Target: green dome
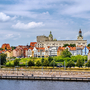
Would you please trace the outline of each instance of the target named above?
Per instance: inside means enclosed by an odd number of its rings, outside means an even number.
[[[49,37],[53,37],[52,32],[51,34],[51,30],[49,36]]]

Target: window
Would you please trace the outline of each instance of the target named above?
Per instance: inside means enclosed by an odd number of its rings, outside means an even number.
[[[82,43],[77,43],[80,44]]]

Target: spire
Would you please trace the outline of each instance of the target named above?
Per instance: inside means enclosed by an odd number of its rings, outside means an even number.
[[[82,37],[82,32],[80,28],[79,33],[79,37]]]
[[[83,40],[82,32],[80,28],[79,32],[79,36],[76,38],[79,40]]]

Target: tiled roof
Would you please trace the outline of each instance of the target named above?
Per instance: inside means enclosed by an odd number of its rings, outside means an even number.
[[[76,49],[76,47],[70,47],[71,52],[72,51],[75,51]]]
[[[90,47],[87,47],[88,50],[90,50]]]
[[[38,51],[39,53],[41,49],[43,53],[45,50],[46,49],[41,47],[36,49],[38,49]]]
[[[46,46],[49,48],[50,48],[50,46]]]
[[[65,47],[58,47],[58,50],[56,51],[65,50]]]
[[[3,52],[1,51],[0,51],[1,54]]]
[[[34,47],[30,47],[29,49],[33,50]]]
[[[32,47],[36,46],[34,45],[38,43],[36,42],[31,42],[30,45]]]

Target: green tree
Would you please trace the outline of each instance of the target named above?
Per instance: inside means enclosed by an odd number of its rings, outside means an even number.
[[[85,66],[90,67],[90,60],[88,60],[86,64],[85,65]]]
[[[1,55],[0,53],[0,62],[2,66],[6,61],[6,57],[7,55],[2,53]]]
[[[49,62],[46,58],[43,63],[44,66],[49,66]]]
[[[42,64],[44,62],[44,58],[42,58],[41,60]]]
[[[16,49],[16,47],[15,46],[11,46],[12,50]]]
[[[71,60],[67,63],[66,67],[70,67],[70,68],[75,66],[75,63]]]
[[[14,62],[14,66],[19,66],[19,60],[21,59],[15,59]]]
[[[71,47],[76,47],[76,44],[70,44]]]
[[[57,63],[53,60],[52,60],[49,65],[50,66],[57,66]]]
[[[61,56],[64,58],[69,57],[71,57],[72,54],[67,50],[69,49],[65,49],[65,50],[61,52]]]
[[[53,60],[53,57],[50,57],[49,55],[48,59],[49,63]]]
[[[69,44],[64,44],[63,48],[64,47],[69,46]]]
[[[3,48],[0,48],[0,50],[3,50]]]
[[[37,67],[41,66],[41,62],[39,60],[36,62],[36,66],[39,66]]]
[[[34,66],[34,61],[30,60],[28,62],[28,66]]]
[[[90,47],[90,43],[86,46]]]
[[[83,65],[83,61],[80,59],[78,59],[76,65],[78,67],[82,67]]]

